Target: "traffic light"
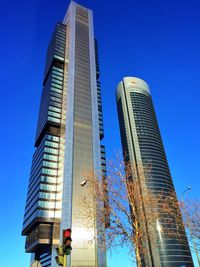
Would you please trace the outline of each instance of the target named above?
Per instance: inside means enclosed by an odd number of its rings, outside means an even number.
[[[71,253],[72,248],[71,245],[72,240],[71,237],[71,229],[67,228],[69,229],[63,230],[63,253],[67,255],[70,255]]]
[[[55,257],[56,262],[59,266],[63,266],[64,262],[64,261],[63,246],[60,246],[56,248],[56,252],[58,256]]]
[[[72,247],[71,246],[71,240],[72,242],[71,235],[71,229],[67,228],[69,229],[63,230],[63,244],[56,248],[56,250],[57,256],[55,257],[56,263],[60,266],[61,266],[65,265],[64,267],[66,267],[66,260],[66,256],[71,254]]]

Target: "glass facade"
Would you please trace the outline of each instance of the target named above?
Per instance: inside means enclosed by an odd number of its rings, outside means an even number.
[[[137,78],[127,77],[119,83],[117,93],[117,100],[119,121],[123,151],[125,160],[128,161],[134,162],[136,167],[142,166],[145,178],[144,181],[140,182],[141,192],[145,192],[146,189],[155,195],[155,196],[160,194],[169,195],[173,192],[175,192],[161,137],[148,85],[142,80]],[[183,229],[177,229],[177,226],[175,222],[169,224],[166,217],[160,215],[157,229],[148,229],[148,233],[145,238],[147,242],[148,252],[144,256],[143,266],[179,267],[183,266],[187,267],[194,266],[192,260],[190,250],[188,244],[186,235]],[[179,232],[180,238],[173,238],[170,232]],[[151,235],[157,235],[156,242],[152,241]],[[150,172],[146,173],[145,169],[147,169],[150,165]],[[162,229],[161,233],[159,232],[158,228]],[[146,208],[149,208],[144,206],[144,213]]]
[[[55,247],[62,243],[62,233],[64,228],[72,228],[73,250],[68,260],[69,266],[78,267],[84,266],[91,267],[106,267],[106,255],[100,251],[97,245],[98,241],[95,237],[98,230],[96,223],[95,202],[90,223],[92,227],[89,234],[93,239],[88,240],[88,226],[83,224],[83,220],[80,209],[80,197],[84,189],[79,186],[84,179],[84,172],[91,170],[101,171],[106,180],[105,149],[101,144],[103,137],[103,123],[101,97],[101,91],[99,77],[98,53],[97,42],[94,38],[92,11],[81,6],[72,1],[62,23],[57,24],[48,48],[38,122],[35,143],[36,150],[33,156],[24,219],[22,234],[26,236],[26,252],[32,253],[32,260],[38,260],[43,267],[57,267],[55,260]]]

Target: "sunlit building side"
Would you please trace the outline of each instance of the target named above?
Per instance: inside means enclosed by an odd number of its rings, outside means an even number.
[[[68,266],[79,267],[85,266],[92,267],[106,267],[106,253],[99,250],[97,235],[98,231],[95,214],[95,202],[91,213],[90,229],[83,222],[80,207],[80,196],[84,189],[80,185],[83,179],[84,172],[95,170],[102,172],[105,177],[105,149],[101,142],[104,135],[100,85],[99,76],[98,51],[97,42],[94,38],[93,19],[92,11],[71,1],[63,22],[57,24],[48,48],[43,82],[43,86],[35,144],[35,151],[33,157],[28,189],[22,233],[26,238],[25,248],[27,253],[31,253],[31,261],[38,260],[43,267],[57,267],[55,260],[55,249],[62,241],[63,229],[72,228],[72,245],[73,249],[68,260]]]

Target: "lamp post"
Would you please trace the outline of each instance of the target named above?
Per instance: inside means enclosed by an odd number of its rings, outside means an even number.
[[[188,191],[192,189],[192,188],[193,187],[189,186],[183,191],[182,196],[181,198],[184,203],[184,194]]]
[[[197,259],[197,260],[200,267],[200,259],[198,254],[198,250],[197,249],[196,244],[193,237],[190,229],[187,230],[189,230],[189,234],[190,234],[194,249]],[[183,205],[184,205],[184,194],[188,191],[192,189],[192,188],[193,187],[189,186],[183,191],[182,196],[183,197],[181,197]],[[190,219],[188,214],[187,213],[186,211],[186,215],[187,219],[189,222],[190,224]]]

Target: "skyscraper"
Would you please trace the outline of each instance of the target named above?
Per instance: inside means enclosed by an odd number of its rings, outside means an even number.
[[[141,195],[148,190],[156,196],[160,192],[165,195],[175,192],[160,133],[154,109],[150,92],[147,83],[140,79],[133,77],[125,77],[119,84],[117,90],[117,103],[121,137],[124,156],[125,161],[128,161],[136,166],[136,173],[138,173],[138,178],[140,186]],[[160,214],[159,219],[155,228],[156,242],[158,243],[153,242],[151,237],[153,233],[151,228],[148,225],[148,218],[145,223],[146,227],[145,244],[147,250],[144,254],[142,266],[155,267],[170,267],[193,266],[192,258],[184,229],[178,229],[176,223],[172,223],[168,224],[166,218]],[[150,170],[150,174],[145,174],[145,166],[147,166],[151,163]],[[181,238],[177,238],[170,235],[170,231],[177,231],[177,236],[181,236]],[[144,179],[141,180],[139,167],[143,169]],[[143,213],[147,208],[148,203],[143,203]]]
[[[90,169],[105,172],[105,149],[101,142],[104,137],[101,98],[101,91],[99,77],[98,51],[97,42],[94,38],[93,25],[93,16],[92,11],[81,6],[72,1],[62,23],[57,24],[48,48],[43,82],[43,86],[35,144],[36,149],[33,157],[24,218],[22,234],[26,236],[26,242],[25,246],[26,252],[32,253],[32,259],[40,262],[43,267],[55,267],[55,247],[62,242],[63,229],[72,228],[73,248],[68,265],[73,267],[86,266],[106,266],[106,255],[98,247],[98,239],[94,238],[98,232],[95,215],[95,202],[92,218],[93,227],[89,230],[83,223],[81,215],[79,197],[84,188],[79,187],[84,178],[82,173]]]

